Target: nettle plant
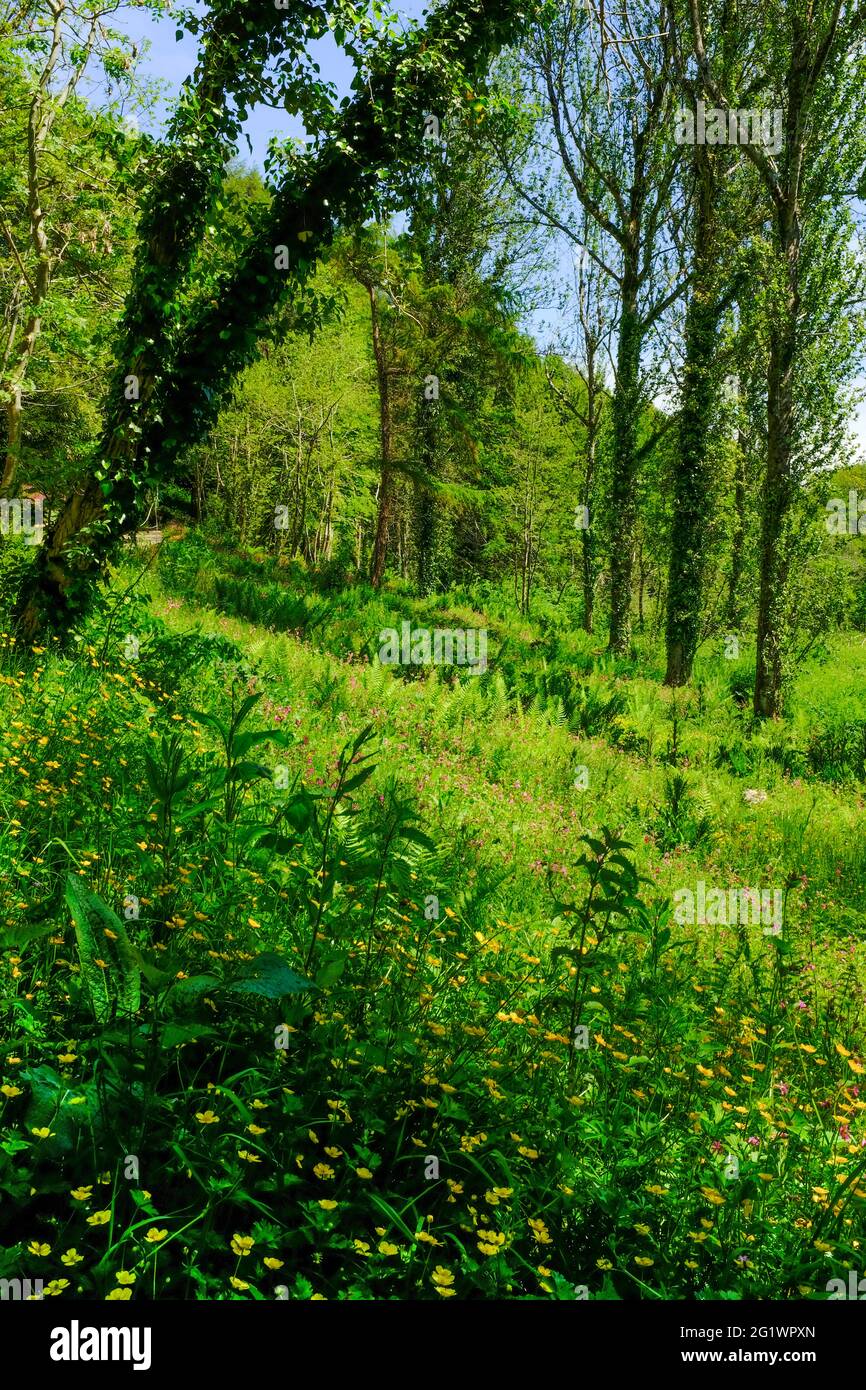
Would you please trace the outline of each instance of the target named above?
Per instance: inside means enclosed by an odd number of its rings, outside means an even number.
[[[616,938],[632,933],[653,937],[654,924],[647,907],[639,895],[641,885],[650,881],[639,874],[628,853],[633,847],[605,826],[599,839],[587,834],[580,838],[587,850],[576,860],[576,869],[585,871],[588,883],[580,900],[556,899],[554,926],[566,926],[569,943],[555,946],[550,953],[551,973],[558,975],[561,961],[569,962],[569,984],[567,990],[552,997],[568,1009],[567,1029],[570,1047],[569,1070],[574,1071],[578,1052],[588,1045],[588,1026],[584,1019],[589,992],[593,986],[596,1001],[614,1009],[607,975],[616,968],[618,958],[612,949]]]

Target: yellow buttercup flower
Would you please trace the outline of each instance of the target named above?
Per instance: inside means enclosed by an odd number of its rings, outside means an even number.
[[[231,1248],[234,1254],[240,1257],[248,1255],[254,1246],[254,1241],[252,1237],[235,1234],[232,1238],[231,1243]]]
[[[107,1225],[111,1218],[111,1210],[101,1210],[93,1213],[87,1217],[87,1224],[94,1226]]]
[[[713,1205],[723,1205],[726,1199],[716,1190],[710,1187],[702,1187],[701,1191],[705,1198]]]
[[[454,1282],[454,1273],[442,1266],[437,1266],[434,1270],[431,1276],[431,1280],[439,1294],[445,1297],[453,1296],[455,1291],[451,1287]]]
[[[154,1227],[149,1229],[145,1235],[145,1240],[153,1244],[163,1241],[168,1235],[168,1229],[159,1229]]]
[[[491,1257],[497,1255],[505,1242],[505,1237],[503,1233],[482,1229],[478,1230],[478,1248],[480,1252],[486,1256]]]
[[[106,1301],[127,1301],[131,1299],[132,1291],[130,1287],[115,1287],[106,1297]]]
[[[543,1220],[539,1219],[529,1219],[528,1223],[535,1239],[537,1243],[547,1244],[552,1242],[547,1228]]]

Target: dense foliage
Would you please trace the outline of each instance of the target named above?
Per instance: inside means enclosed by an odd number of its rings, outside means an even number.
[[[866,696],[865,469],[851,435],[863,346],[862,135],[850,128],[865,59],[859,10],[821,0],[770,7],[699,0],[609,5],[442,0],[423,24],[400,24],[377,5],[219,1],[175,21],[199,43],[199,64],[174,99],[165,135],[141,134],[154,100],[135,43],[90,2],[0,7],[0,394],[6,421],[0,532],[0,1279],[42,1279],[47,1295],[106,1299],[818,1299],[861,1262],[866,1178],[864,991]],[[691,145],[675,136],[678,109],[700,102],[781,112],[780,139]],[[304,122],[308,142],[274,140],[262,169],[237,159],[247,111],[265,102]],[[322,44],[340,48],[356,75],[346,94],[322,75]]]

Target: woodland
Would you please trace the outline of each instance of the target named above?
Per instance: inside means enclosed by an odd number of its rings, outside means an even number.
[[[370,0],[0,0],[0,1296],[62,1300],[828,1300],[859,1278],[866,1234],[866,589],[863,391],[866,338],[866,12],[859,0],[432,0],[426,9]],[[195,55],[182,82],[161,75],[175,46]],[[256,147],[248,135],[262,111],[283,133]]]

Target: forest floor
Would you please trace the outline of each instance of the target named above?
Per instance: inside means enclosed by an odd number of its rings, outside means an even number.
[[[73,654],[5,649],[0,697],[5,745],[0,779],[4,1010],[9,1047],[1,1087],[2,1274],[45,1278],[58,1296],[74,1288],[94,1297],[331,1298],[827,1297],[828,1280],[860,1265],[866,1184],[863,1009],[866,842],[863,819],[866,638],[838,635],[802,669],[785,722],[754,727],[746,704],[750,655],[704,654],[688,692],[663,689],[657,644],[638,636],[634,661],[613,663],[563,607],[525,620],[495,593],[454,594],[425,604],[400,589],[324,591],[256,555],[214,552],[194,535],[164,547],[142,577],[125,568]],[[385,667],[370,659],[383,629],[413,622],[487,629],[490,662],[484,675]],[[762,893],[774,912],[755,920]]]

